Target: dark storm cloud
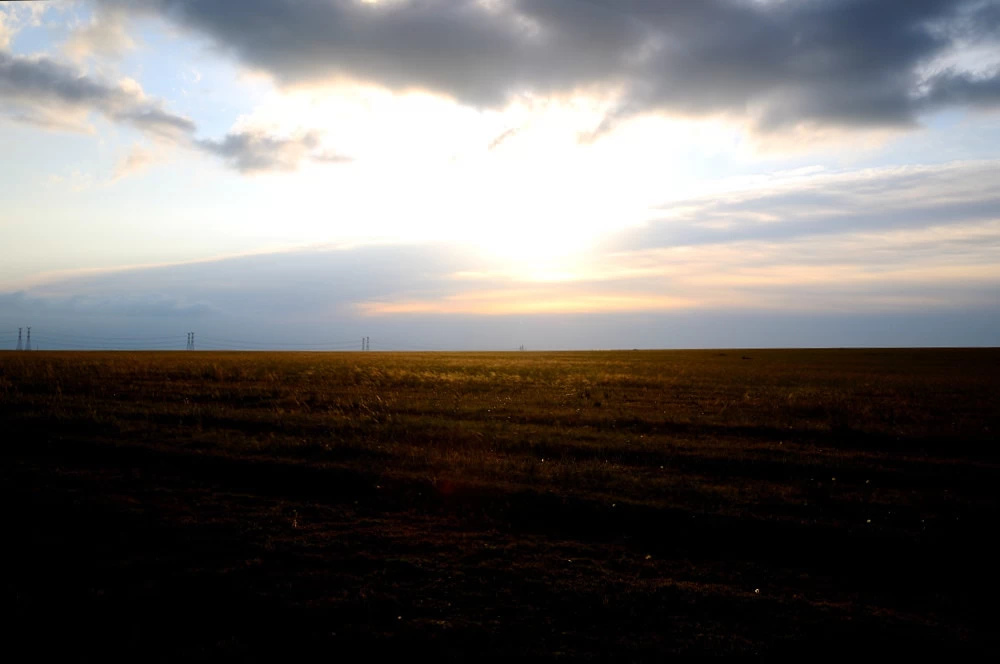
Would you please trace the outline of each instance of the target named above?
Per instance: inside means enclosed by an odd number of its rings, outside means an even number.
[[[59,116],[67,112],[97,110],[113,121],[129,123],[143,131],[175,139],[191,134],[195,129],[194,123],[186,118],[166,111],[160,101],[147,99],[136,91],[84,75],[74,68],[43,57],[39,58],[23,57],[0,52],[0,110],[13,120],[24,120],[45,126],[60,126]]]
[[[376,82],[394,89],[422,88],[449,95],[471,105],[498,106],[520,92],[540,93],[565,92],[591,85],[626,90],[604,127],[613,126],[615,119],[647,111],[731,114],[750,118],[759,130],[775,130],[797,124],[903,126],[914,123],[920,112],[944,105],[997,105],[997,72],[978,77],[938,71],[936,60],[970,45],[996,45],[1000,15],[998,0],[674,0],[448,0],[403,0],[369,4],[355,0],[246,2],[241,1],[147,0],[140,5],[107,0],[111,4],[156,11],[175,22],[208,35],[248,65],[269,71],[285,84],[346,76]]]
[[[965,74],[958,74],[951,71],[934,76],[931,80],[928,101],[938,105],[992,106],[1000,104],[1000,75],[989,77],[975,77]]]

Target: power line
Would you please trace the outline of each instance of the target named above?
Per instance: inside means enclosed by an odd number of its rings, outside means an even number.
[[[71,333],[54,332],[46,331],[42,336],[55,339],[85,340],[106,341],[135,341],[139,342],[154,341],[177,340],[180,336],[176,334],[170,335],[148,336],[127,336],[123,337],[115,336],[100,336]]]
[[[451,348],[433,343],[425,343],[420,340],[413,340],[401,341],[397,339],[384,339],[381,346],[387,349],[393,349],[413,351],[442,351],[451,350]]]
[[[56,349],[65,348],[87,350],[85,349],[102,350],[141,350],[145,349],[160,350],[174,350],[179,348],[179,344],[175,343],[138,344],[124,344],[111,342],[107,343],[81,343],[61,341],[52,341],[36,335],[37,338],[45,342],[50,349]]]
[[[199,348],[203,350],[236,350],[259,351],[279,350],[300,351],[348,351],[357,349],[357,344],[343,345],[304,344],[288,348],[284,343],[270,344],[262,343],[254,344],[215,343],[206,341],[199,344]]]
[[[37,350],[39,344],[45,345],[48,350],[127,350],[131,351],[152,350],[207,350],[266,351],[295,350],[325,352],[358,350],[357,336],[352,339],[322,339],[310,342],[302,341],[234,339],[222,336],[205,336],[196,338],[193,331],[185,333],[185,343],[181,345],[180,334],[139,336],[81,334],[74,331],[62,331],[36,330],[33,341],[30,328],[18,328],[17,350]],[[450,349],[438,343],[429,343],[419,339],[391,339],[381,339],[378,343],[381,350],[420,351],[442,351]],[[371,351],[371,337],[366,335],[361,338],[361,351]]]
[[[313,342],[279,342],[283,346],[304,346],[327,345],[333,345],[356,346],[356,340],[324,340]],[[257,345],[271,342],[263,341],[253,341],[241,340],[212,336],[206,336],[201,338],[215,342],[233,343],[247,345]]]
[[[147,341],[120,341],[116,339],[72,339],[52,337],[44,334],[36,334],[34,338],[39,339],[51,344],[71,344],[77,346],[85,346],[89,344],[104,345],[135,346],[172,346],[176,348],[180,347],[180,337],[175,337],[172,339],[151,339]]]

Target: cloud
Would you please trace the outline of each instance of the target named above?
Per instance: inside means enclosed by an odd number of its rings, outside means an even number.
[[[47,348],[112,346],[111,337],[139,337],[128,344],[172,344],[180,350],[185,331],[195,330],[201,347],[298,347],[311,344],[352,349],[363,334],[379,349],[515,348],[523,342],[532,348],[908,345],[997,344],[1000,221],[991,225],[881,236],[841,236],[819,249],[815,243],[790,240],[783,244],[743,242],[667,253],[654,251],[600,256],[598,268],[606,274],[556,283],[538,283],[493,271],[479,279],[455,279],[456,273],[480,266],[480,259],[454,246],[374,246],[345,249],[312,249],[68,276],[0,295],[0,332],[15,342],[17,326],[33,325],[33,336]]]
[[[248,130],[228,134],[221,140],[200,140],[195,143],[201,149],[224,159],[227,164],[243,173],[252,173],[266,171],[295,171],[301,162],[308,158],[325,163],[344,163],[350,161],[350,157],[329,153],[312,154],[319,144],[318,136],[314,133],[309,133],[296,137],[288,138],[272,136],[258,131]]]
[[[319,152],[311,155],[312,160],[319,163],[334,164],[342,164],[351,163],[355,161],[354,157],[334,152]]]
[[[874,233],[994,221],[1000,219],[1000,195],[993,186],[1000,163],[994,161],[953,163],[935,166],[888,168],[837,174],[819,174],[763,185],[748,191],[738,191],[664,205],[662,219],[622,232],[610,245],[619,250],[631,250],[738,242],[749,240],[778,242],[790,239],[856,233]]]
[[[62,48],[72,61],[79,62],[95,55],[110,58],[116,58],[135,48],[136,44],[127,29],[127,15],[123,12],[99,6],[89,23],[73,31]]]
[[[197,126],[191,119],[169,111],[163,101],[147,97],[139,84],[128,78],[116,84],[84,74],[76,68],[45,57],[16,56],[0,51],[0,112],[11,120],[53,130],[89,131],[86,120],[89,112],[96,111],[112,121],[131,125],[147,136],[171,144],[194,148],[221,158],[229,165],[244,173],[295,170],[305,158],[328,163],[345,163],[352,158],[320,148],[319,134],[311,131],[294,138],[277,137],[258,129],[247,129],[228,134],[222,140],[196,139]],[[125,164],[126,171],[138,163],[134,159],[131,165]]]
[[[48,3],[31,3],[2,1],[0,5],[0,50],[9,49],[14,37],[25,26],[37,26],[41,24],[41,16],[46,11]]]
[[[301,315],[309,312],[326,313],[353,308],[355,303],[372,299],[398,297],[405,293],[432,298],[449,292],[450,273],[471,268],[480,258],[453,247],[409,246],[365,246],[345,249],[315,248],[240,256],[192,262],[57,276],[27,289],[31,295],[39,297],[120,297],[138,295],[145,297],[180,297],[186,300],[203,302],[221,312],[237,315],[253,312],[266,315],[294,312]]]
[[[450,294],[435,300],[410,299],[396,302],[368,301],[359,305],[359,310],[369,315],[414,314],[457,314],[491,316],[580,313],[663,311],[694,308],[698,303],[688,298],[645,292],[595,292],[585,284],[577,284],[556,286],[550,285],[530,287],[514,284],[499,290],[474,290]]]
[[[973,77],[966,70],[943,74],[938,63],[974,47],[991,49],[1000,43],[1000,13],[997,0],[812,0],[807,2],[742,0],[586,0],[401,0],[373,3],[345,0],[306,3],[288,0],[247,4],[239,1],[151,0],[139,3],[104,0],[113,7],[161,13],[167,19],[207,35],[251,67],[268,71],[284,84],[307,83],[347,77],[372,82],[397,90],[422,89],[450,96],[470,105],[499,107],[521,93],[544,95],[596,89],[620,98],[603,125],[606,130],[619,119],[641,113],[718,114],[742,118],[759,132],[781,131],[806,125],[849,127],[903,127],[915,125],[921,112],[946,106],[997,105],[997,71]]]
[[[500,258],[489,259],[454,245],[384,246],[301,250],[65,277],[28,288],[33,297],[77,299],[82,303],[158,301],[173,298],[202,304],[218,315],[253,327],[278,318],[324,326],[324,321],[444,316],[489,317],[725,311],[862,313],[996,309],[1000,276],[1000,206],[987,190],[971,198],[998,165],[990,162],[829,175],[811,173],[774,186],[762,193],[745,192],[728,195],[722,208],[712,208],[713,198],[686,203],[681,214],[593,249],[561,270],[557,278],[537,277]],[[906,205],[913,196],[929,210],[913,221]],[[713,226],[731,220],[735,230],[720,233]]]
[[[520,131],[520,128],[513,127],[507,129],[495,137],[488,145],[488,150],[492,151],[500,147],[504,142],[513,137]]]
[[[9,49],[13,34],[13,29],[7,24],[6,15],[0,11],[0,50],[5,50]]]
[[[989,76],[973,76],[968,74],[950,71],[937,74],[928,81],[928,92],[925,98],[927,105],[942,106],[961,105],[973,107],[991,107],[1000,104],[1000,74]]]
[[[586,313],[672,311],[877,312],[941,310],[957,307],[996,309],[1000,275],[1000,198],[990,186],[1000,163],[989,160],[917,167],[875,169],[852,173],[794,172],[751,190],[735,191],[664,206],[664,218],[606,239],[599,246],[565,263],[555,278],[535,277],[514,265],[455,274],[429,297],[405,291],[361,300],[360,311],[381,315],[536,315],[573,312]]]
[[[21,316],[29,315],[41,316],[56,313],[90,317],[111,316],[129,318],[161,318],[175,316],[200,316],[217,311],[213,306],[199,300],[163,293],[147,292],[137,289],[132,292],[77,292],[58,294],[40,294],[24,290],[4,293],[0,293],[0,301],[6,309]]]
[[[140,173],[162,159],[162,154],[156,151],[143,146],[141,144],[137,144],[130,150],[126,156],[119,161],[114,170],[113,179],[117,180]]]
[[[99,316],[114,316],[146,319],[150,318],[199,317],[215,311],[213,307],[203,302],[193,301],[166,294],[125,294],[113,296],[75,295],[58,303],[66,312]],[[48,302],[49,306],[57,303]]]
[[[81,74],[78,70],[45,57],[17,56],[0,51],[0,111],[12,119],[34,121],[45,126],[79,126],[80,115],[96,110],[112,121],[127,123],[146,133],[171,140],[179,140],[193,133],[196,127],[192,120],[165,110],[163,102],[146,97],[134,83],[129,81],[116,85],[103,80]]]

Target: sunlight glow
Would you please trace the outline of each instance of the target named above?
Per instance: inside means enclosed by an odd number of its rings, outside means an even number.
[[[321,151],[358,157],[354,163],[338,165],[308,164],[288,182],[284,198],[293,204],[296,218],[287,221],[317,242],[348,239],[383,241],[434,240],[473,244],[489,254],[518,266],[523,275],[557,271],[600,241],[603,236],[649,220],[652,206],[690,192],[683,156],[696,150],[710,154],[731,145],[733,138],[718,122],[697,122],[664,118],[639,118],[595,142],[582,141],[580,136],[600,123],[608,99],[577,97],[560,100],[518,100],[502,111],[476,111],[424,93],[394,94],[379,88],[352,83],[336,85],[277,92],[251,114],[240,118],[233,130],[255,129],[283,136],[299,135],[309,127],[321,130]],[[339,185],[334,192],[324,184],[335,172]],[[332,219],[354,219],[350,226],[331,224]]]
[[[566,314],[564,313],[658,311],[693,307],[695,303],[689,299],[666,296],[628,293],[608,293],[594,294],[565,292],[561,289],[545,288],[517,288],[508,290],[466,292],[434,300],[415,300],[396,303],[373,302],[360,304],[358,308],[361,313],[367,315],[406,314],[420,313],[449,314],[504,315],[515,314]]]

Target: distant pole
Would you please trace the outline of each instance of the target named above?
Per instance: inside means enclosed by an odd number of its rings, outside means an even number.
[[[31,351],[31,328],[29,325],[27,328],[27,334],[25,350],[27,351]]]
[[[191,331],[191,351],[195,350],[195,333]]]
[[[23,349],[22,334],[22,328],[18,328],[18,337],[16,349],[18,351],[22,351]]]
[[[370,337],[365,336],[365,347],[366,351],[370,351]]]

